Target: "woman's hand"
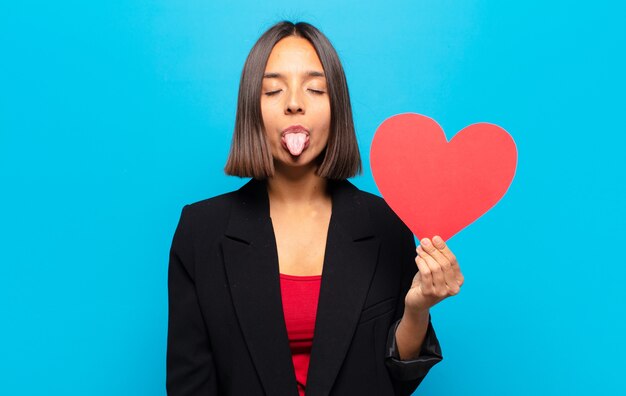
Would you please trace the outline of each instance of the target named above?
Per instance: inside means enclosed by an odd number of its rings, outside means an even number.
[[[464,280],[455,256],[447,246],[441,237],[435,236],[432,240],[423,238],[416,250],[418,254],[415,260],[419,270],[415,276],[412,285],[405,298],[405,312],[409,312],[415,315],[426,312],[433,306],[442,300],[459,292]]]
[[[429,309],[442,300],[459,292],[464,280],[455,256],[449,249],[441,237],[436,236],[431,240],[424,237],[420,242],[420,246],[416,249],[418,254],[415,260],[418,267],[418,271],[414,278],[410,289],[405,298],[405,308],[403,316],[396,330],[396,339],[399,356],[401,360],[415,359],[419,356],[429,323]]]

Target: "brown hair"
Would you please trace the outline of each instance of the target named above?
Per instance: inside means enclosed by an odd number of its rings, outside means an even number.
[[[336,51],[326,36],[313,26],[305,22],[294,23],[287,21],[281,21],[270,28],[260,37],[251,50],[245,62],[241,76],[235,125],[230,152],[224,171],[229,175],[262,179],[273,176],[274,166],[270,147],[266,140],[262,118],[260,102],[263,76],[268,58],[275,44],[282,39],[289,36],[297,36],[308,40],[314,47],[324,69],[328,91],[331,117],[328,144],[320,155],[321,163],[316,172],[318,176],[336,180],[348,178],[362,173],[361,159],[356,138],[348,89],[344,71]]]

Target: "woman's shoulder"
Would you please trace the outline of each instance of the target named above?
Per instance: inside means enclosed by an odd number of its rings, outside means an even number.
[[[201,224],[213,226],[213,227],[226,222],[237,190],[233,190],[196,201],[191,202],[183,205],[180,216],[183,223],[190,224]]]
[[[237,190],[227,192],[223,193],[186,204],[184,206],[195,212],[212,211],[220,211],[226,208],[231,204]]]

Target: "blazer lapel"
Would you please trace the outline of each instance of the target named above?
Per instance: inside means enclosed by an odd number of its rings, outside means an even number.
[[[237,316],[250,353],[266,393],[270,395],[297,395],[297,387],[284,317],[280,287],[278,258],[275,237],[269,213],[269,201],[265,182],[252,179],[237,191],[237,198],[233,204],[225,236],[222,241],[225,268]],[[332,211],[327,238],[312,350],[307,380],[307,396],[328,395],[347,352],[362,309],[377,260],[379,241],[375,238],[367,209],[361,201],[355,186],[345,180],[336,182],[329,181],[332,198]]]
[[[269,212],[269,203],[265,182],[252,179],[239,189],[231,210],[230,218],[222,244],[225,268],[236,313],[246,342],[258,374],[267,395],[298,395],[297,386],[282,308],[277,250]]]
[[[363,307],[378,257],[379,240],[375,236],[365,203],[361,201],[356,187],[347,181],[340,181],[333,187],[333,196],[332,213],[327,241],[311,356],[308,373],[306,392],[307,396],[324,396],[329,394],[349,347]]]

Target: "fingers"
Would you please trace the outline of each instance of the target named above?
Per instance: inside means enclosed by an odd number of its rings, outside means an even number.
[[[420,280],[420,288],[423,295],[428,295],[434,294],[434,288],[433,281],[430,268],[424,259],[418,255],[415,260],[418,267],[418,272]]]
[[[448,247],[444,240],[439,236],[434,236],[432,239],[432,244],[446,257],[453,267],[458,266],[457,261],[455,256]],[[423,238],[426,239],[428,238]]]
[[[455,274],[456,281],[459,286],[462,286],[464,279],[457,261],[456,257],[448,247],[444,240],[439,236],[433,236],[432,242],[435,246],[450,262],[452,268]]]
[[[421,253],[419,249],[418,252],[429,266],[433,277],[433,282],[438,296],[443,297],[457,294],[460,290],[460,285],[462,281],[459,276],[460,270],[455,258],[440,237],[435,237],[432,242],[429,238],[423,238],[420,242]],[[448,258],[451,257],[452,261]]]
[[[447,292],[448,290],[445,278],[444,273],[440,264],[431,256],[427,253],[421,245],[417,249],[418,254],[426,263],[429,269],[432,279],[434,290],[434,295],[440,298],[447,296]]]

